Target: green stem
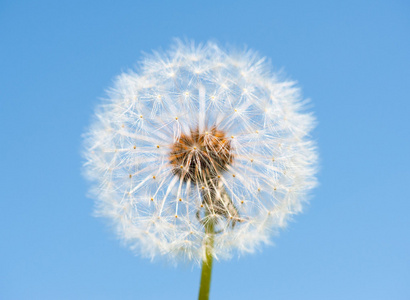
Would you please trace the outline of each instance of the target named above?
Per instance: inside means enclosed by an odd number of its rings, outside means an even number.
[[[214,225],[213,220],[209,220],[205,226],[205,230],[207,238],[206,245],[205,244],[206,250],[206,255],[205,259],[202,263],[202,267],[201,280],[198,300],[208,300],[209,298],[211,278],[213,258],[212,253],[214,242]]]

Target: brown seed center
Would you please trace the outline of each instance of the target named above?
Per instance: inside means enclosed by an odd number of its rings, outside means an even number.
[[[189,135],[181,134],[179,140],[174,143],[170,154],[170,162],[173,166],[173,173],[186,181],[190,180],[194,183],[204,183],[216,178],[228,168],[226,167],[233,162],[233,156],[232,152],[231,141],[226,138],[225,132],[212,127],[210,130],[200,134],[198,129],[191,130]]]

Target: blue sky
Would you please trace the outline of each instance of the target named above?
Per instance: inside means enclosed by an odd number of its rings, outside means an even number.
[[[134,66],[144,52],[168,47],[174,37],[185,37],[200,41],[211,39],[239,46],[247,45],[271,59],[273,66],[299,82],[305,97],[310,99],[319,123],[314,133],[320,152],[319,184],[309,206],[276,238],[274,247],[265,247],[255,254],[215,263],[211,294],[211,299],[410,299],[410,188],[409,90],[410,76],[410,4],[406,1],[97,1],[14,1],[2,0],[0,4],[0,180],[0,299],[196,299],[200,269],[187,266],[174,267],[163,262],[152,262],[136,256],[120,244],[103,220],[92,217],[93,201],[86,197],[88,184],[81,176],[81,135],[88,125],[95,106],[117,74]]]

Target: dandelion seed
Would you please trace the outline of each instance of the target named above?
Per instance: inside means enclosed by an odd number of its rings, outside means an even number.
[[[119,236],[138,252],[151,258],[163,255],[173,260],[179,258],[200,262],[206,258],[206,241],[212,240],[213,246],[210,255],[220,258],[229,258],[235,253],[251,252],[260,245],[269,241],[272,232],[284,226],[291,215],[301,212],[307,193],[315,186],[316,160],[315,146],[308,134],[314,126],[314,117],[304,112],[299,89],[291,82],[279,80],[277,75],[270,72],[268,63],[251,51],[233,55],[212,43],[199,46],[177,42],[169,52],[145,57],[138,72],[124,73],[117,77],[114,87],[110,90],[108,102],[98,108],[97,117],[85,137],[85,170],[94,185],[92,190],[96,200],[97,213],[111,219],[116,226]]]

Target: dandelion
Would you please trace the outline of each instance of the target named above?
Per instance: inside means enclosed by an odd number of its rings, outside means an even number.
[[[109,98],[97,109],[96,117],[85,138],[86,175],[94,182],[92,193],[96,200],[96,213],[112,220],[119,236],[137,252],[149,257],[165,256],[174,261],[180,259],[196,262],[204,262],[203,277],[209,273],[213,258],[229,258],[235,253],[251,252],[263,243],[269,243],[271,235],[286,224],[290,217],[300,212],[309,190],[316,185],[315,172],[316,159],[315,146],[308,134],[315,124],[312,115],[304,112],[304,103],[294,82],[280,80],[277,74],[273,74],[268,63],[252,51],[239,52],[225,51],[212,42],[202,45],[177,41],[171,49],[164,53],[157,52],[144,58],[137,72],[124,73],[116,78],[114,87],[109,91]]]

